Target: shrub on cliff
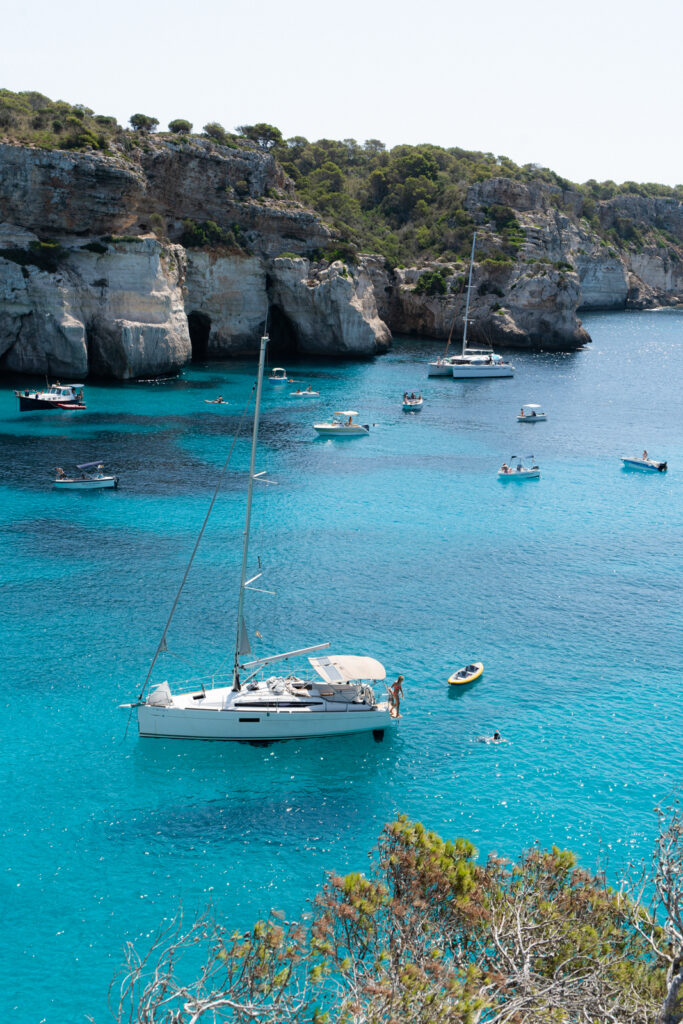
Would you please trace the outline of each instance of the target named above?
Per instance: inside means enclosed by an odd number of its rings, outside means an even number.
[[[427,271],[421,274],[416,284],[414,289],[417,294],[435,295],[447,293],[448,287],[444,270],[435,270],[433,271]]]
[[[130,117],[129,122],[134,131],[148,133],[153,131],[159,124],[159,119],[140,113],[135,113]]]
[[[530,849],[513,864],[494,855],[479,865],[474,846],[462,838],[450,843],[403,816],[384,828],[370,874],[330,875],[315,903],[311,923],[285,922],[277,913],[245,933],[228,930],[206,913],[184,930],[182,919],[176,920],[147,953],[128,946],[123,977],[110,989],[117,1001],[112,1007],[119,1022],[172,1020],[177,1024],[247,1020],[273,1024],[333,1021],[469,1024],[546,1024],[550,1022],[609,1021],[613,1024],[678,1024],[683,1014],[683,820],[678,812],[660,815],[652,866],[614,891],[601,876],[579,869],[570,851]],[[195,982],[188,983],[183,954],[204,948],[206,957]]]
[[[192,131],[192,123],[184,119],[175,119],[168,123],[168,128],[171,133],[176,134],[190,134]]]
[[[243,251],[246,241],[239,225],[234,224],[228,229],[222,228],[212,220],[197,222],[186,218],[183,222],[183,232],[180,238],[180,243],[186,248],[196,248],[216,246],[225,246],[234,250]]]
[[[267,123],[257,123],[259,124],[241,126],[236,129],[240,135],[254,142],[262,149],[269,150],[283,141],[282,135],[279,129]]]

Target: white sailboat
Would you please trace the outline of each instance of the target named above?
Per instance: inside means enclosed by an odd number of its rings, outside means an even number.
[[[458,379],[477,379],[495,377],[512,377],[514,373],[514,367],[492,351],[467,349],[467,339],[468,317],[476,239],[476,231],[473,238],[468,283],[461,354],[450,358],[450,371],[453,378]]]
[[[245,593],[260,576],[260,571],[246,580],[254,480],[263,479],[263,474],[254,472],[267,337],[261,339],[242,556],[235,649],[232,671],[228,677],[214,676],[206,683],[199,680],[183,684],[181,692],[175,693],[165,680],[144,697],[158,655],[167,650],[166,635],[191,564],[191,559],[138,700],[122,707],[136,709],[139,733],[141,737],[233,741],[261,744],[277,740],[312,738],[373,731],[375,739],[382,739],[385,730],[397,724],[392,701],[376,699],[371,684],[385,679],[386,673],[381,663],[372,658],[353,655],[330,655],[307,658],[313,670],[301,675],[290,673],[272,674],[270,666],[329,648],[329,642],[259,658],[251,657],[243,615]],[[208,519],[208,513],[199,537]]]

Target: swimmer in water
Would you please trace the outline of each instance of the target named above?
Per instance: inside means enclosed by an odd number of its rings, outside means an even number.
[[[481,736],[477,737],[477,742],[489,744],[494,744],[506,742],[501,735],[499,731],[495,730],[492,736]]]

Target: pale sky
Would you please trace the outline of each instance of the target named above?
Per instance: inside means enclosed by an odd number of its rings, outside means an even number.
[[[194,0],[120,0],[108,5],[92,0],[33,0],[30,4],[4,3],[0,86],[16,91],[32,89],[115,116],[124,124],[134,111],[156,116],[164,129],[171,118],[185,117],[199,130],[207,121],[218,121],[228,129],[262,120],[278,126],[286,137],[379,139],[388,145],[428,142],[507,155],[518,163],[539,163],[578,183],[590,178],[683,183],[682,83],[683,5],[679,0],[554,2],[550,0],[412,0],[345,0],[341,3],[306,0]]]

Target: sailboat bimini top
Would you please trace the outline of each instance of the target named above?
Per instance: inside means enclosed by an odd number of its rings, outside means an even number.
[[[383,665],[375,659],[369,657],[355,656],[343,656],[331,655],[317,658],[308,658],[309,662],[318,674],[328,683],[337,683],[354,681],[363,679],[370,680],[384,680],[386,676],[386,671]]]

